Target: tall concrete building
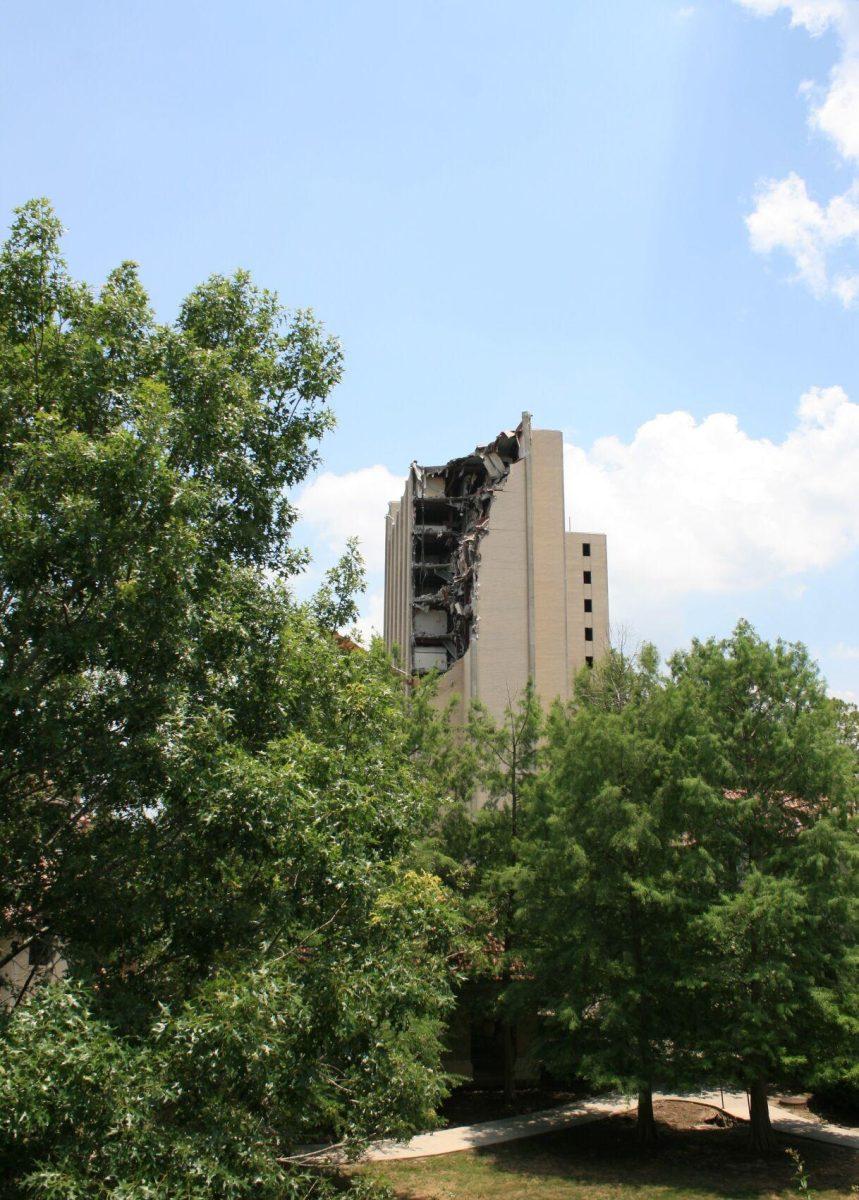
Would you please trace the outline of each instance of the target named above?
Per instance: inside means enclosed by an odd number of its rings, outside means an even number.
[[[530,676],[543,703],[569,696],[572,677],[585,664],[591,665],[608,647],[608,590],[605,534],[565,531],[563,444],[561,431],[532,430],[530,414],[525,413],[518,428],[442,466],[412,465],[402,499],[390,505],[386,521],[386,556],[384,632],[388,648],[398,647],[404,669],[420,675],[434,668],[443,672],[439,695],[480,699],[497,719],[502,717],[508,701],[515,701]]]

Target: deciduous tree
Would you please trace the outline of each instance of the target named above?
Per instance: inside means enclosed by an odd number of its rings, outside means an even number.
[[[543,715],[533,682],[529,678],[520,697],[507,703],[502,720],[497,723],[480,703],[471,705],[467,735],[478,756],[478,780],[481,806],[475,814],[472,841],[473,880],[471,893],[485,915],[487,936],[499,950],[493,958],[493,972],[500,989],[497,1001],[503,1042],[503,1085],[505,1101],[512,1103],[516,1092],[517,1020],[510,986],[520,954],[516,936],[516,887],[525,804],[530,784],[536,771]]]
[[[294,1161],[299,1143],[326,1136],[353,1145],[379,1132],[404,1133],[427,1121],[444,1085],[438,1066],[440,1023],[447,1001],[447,901],[440,882],[415,863],[411,847],[429,820],[428,794],[410,763],[402,682],[381,652],[348,653],[330,631],[351,613],[361,566],[352,550],[311,606],[297,605],[288,581],[305,559],[288,537],[296,515],[287,495],[317,461],[317,441],[332,422],[326,399],[341,374],[340,350],[309,312],[290,313],[246,275],[214,277],[191,293],[172,326],[156,323],[133,264],[114,271],[98,294],[71,279],[60,254],[60,224],[45,201],[20,209],[0,258],[0,840],[0,940],[22,954],[34,938],[50,939],[69,964],[69,980],[27,994],[0,1027],[0,1131],[9,1177],[41,1197],[270,1197],[303,1194],[307,1169]]]
[[[616,649],[576,680],[574,701],[549,712],[544,769],[535,783],[524,853],[520,898],[529,989],[551,1028],[563,1039],[578,1072],[598,1087],[618,1087],[638,1093],[638,1138],[645,1145],[655,1140],[652,1093],[657,1084],[678,1084],[695,1071],[687,1037],[686,1005],[694,980],[688,929],[700,905],[700,857],[688,834],[689,815],[698,803],[699,782],[686,778],[682,763],[665,744],[661,732],[668,702],[654,652],[646,647],[635,660]]]
[[[699,924],[706,1018],[701,1030],[701,1049],[721,1076],[749,1090],[754,1145],[764,1151],[772,1143],[767,1098],[771,1085],[794,1086],[812,1080],[817,1064],[857,1051],[857,928],[856,759],[844,726],[806,649],[801,644],[767,643],[742,621],[729,639],[696,642],[670,664],[687,720],[693,721],[699,735],[685,746],[690,771],[697,771],[711,786],[711,813],[696,833],[716,871],[714,896]]]

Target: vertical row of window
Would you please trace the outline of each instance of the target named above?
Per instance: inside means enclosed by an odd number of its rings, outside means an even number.
[[[585,625],[585,642],[593,642],[593,627],[590,625]],[[591,544],[585,541],[582,545],[582,553],[584,557],[591,557]],[[583,570],[583,584],[590,585],[592,581],[592,575],[591,570]],[[584,598],[584,609],[585,613],[592,614],[592,598]],[[594,658],[592,654],[588,654],[585,658],[586,665],[591,669],[594,664]]]

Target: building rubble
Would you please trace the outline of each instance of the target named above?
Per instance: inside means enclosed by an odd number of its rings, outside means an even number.
[[[514,431],[501,432],[489,445],[477,447],[472,454],[450,460],[445,466],[422,466],[412,463],[412,645],[415,670],[420,673],[435,669],[443,671],[465,654],[472,638],[477,636],[475,609],[481,541],[488,531],[490,509],[495,493],[503,486],[512,464],[521,457],[521,425]]]

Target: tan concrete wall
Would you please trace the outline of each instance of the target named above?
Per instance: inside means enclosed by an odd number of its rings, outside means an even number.
[[[413,507],[412,502],[413,483],[410,475],[402,499],[389,505],[386,521],[384,613],[384,640],[388,650],[399,647],[402,667],[410,672],[412,668],[411,623],[412,587],[411,551]]]
[[[568,694],[569,683],[567,671],[567,582],[565,566],[563,440],[561,431],[533,430],[527,466],[530,472],[530,511],[531,521],[530,554],[533,573],[533,625],[534,653],[533,674],[537,693],[544,705]]]
[[[590,535],[592,567],[592,589],[593,609],[595,618],[593,622],[595,653],[597,659],[608,650],[610,643],[610,618],[607,555],[607,535],[595,533]]]
[[[396,591],[394,549],[395,530],[399,501],[389,503],[385,524],[385,576],[384,599],[383,632],[386,648],[390,651],[394,643],[393,628],[393,615]]]
[[[524,460],[513,464],[503,485],[494,495],[489,516],[488,532],[481,541],[475,609],[478,618],[477,635],[470,647],[472,659],[472,694],[483,701],[496,719],[502,718],[509,698],[515,703],[530,674],[528,629],[529,621],[526,540],[526,476]]]
[[[602,534],[575,531],[566,534],[568,654],[568,667],[571,679],[585,664],[587,655],[591,655],[596,662],[607,651],[609,640],[609,621],[606,536]],[[585,629],[589,625],[593,630],[593,642],[586,641]],[[583,581],[585,570],[591,571],[591,583],[586,585]],[[583,611],[586,598],[591,600],[592,613]],[[591,556],[584,556],[583,547],[586,542],[591,546]]]
[[[609,629],[607,565],[605,534],[564,532],[563,440],[560,431],[532,430],[528,414],[522,416],[522,454],[494,495],[486,534],[481,541],[474,606],[478,624],[468,653],[440,678],[439,703],[446,703],[451,695],[481,699],[496,719],[502,718],[509,700],[515,703],[530,675],[544,704],[569,695],[572,677],[591,654],[596,662],[608,647]],[[404,670],[411,671],[413,479],[411,473],[401,501],[391,505],[386,522],[385,640],[388,647],[400,646]],[[581,543],[590,542],[591,554],[585,561]],[[583,584],[583,570],[591,570],[592,583]],[[592,600],[592,614],[584,613],[585,598]],[[593,629],[593,641],[585,640],[585,627]]]
[[[400,507],[398,522],[398,556],[401,574],[400,585],[400,602],[398,606],[398,644],[402,652],[404,668],[408,671],[413,669],[411,637],[412,575],[413,482],[410,474],[406,484],[403,500]]]
[[[456,696],[459,700],[454,717],[458,724],[463,725],[467,718],[467,711],[471,696],[471,683],[472,647],[470,646],[463,657],[452,664],[450,668],[439,677],[436,698],[437,705],[441,708],[446,708],[452,697]]]

